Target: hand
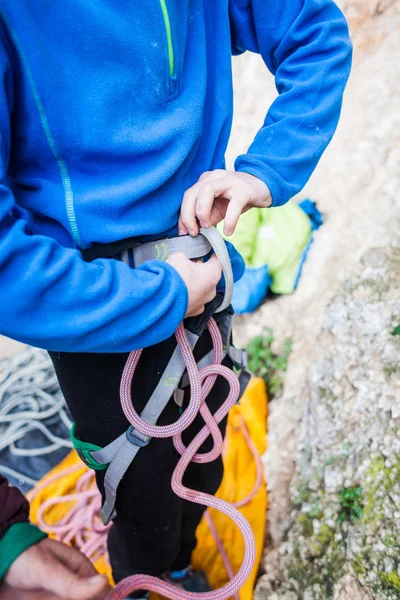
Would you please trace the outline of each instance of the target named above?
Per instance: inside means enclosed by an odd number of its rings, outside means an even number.
[[[51,592],[48,592],[41,589],[33,590],[29,590],[12,587],[4,583],[0,583],[0,600],[64,600],[62,597]],[[93,596],[93,600],[104,600],[105,597],[103,593],[94,597]]]
[[[270,192],[266,184],[256,177],[246,173],[222,170],[215,170],[203,174],[197,183],[186,191],[183,198],[178,226],[179,233],[195,236],[200,232],[197,218],[201,226],[205,228],[215,225],[224,219],[224,234],[228,236],[232,235],[236,227],[240,215],[252,207],[265,208],[270,206],[272,201]]]
[[[16,588],[22,593],[21,598],[30,597],[29,591],[33,593],[32,598],[35,598],[35,591],[41,591],[41,598],[61,598],[65,600],[104,600],[110,590],[105,576],[99,575],[89,559],[76,549],[54,540],[44,539],[23,552],[14,562],[8,570],[4,578],[5,583],[12,588]],[[19,597],[17,593],[14,597]]]
[[[221,277],[222,272],[222,268],[220,263],[215,255],[211,256],[210,260],[206,263],[200,262],[194,262],[190,260],[182,253],[174,253],[166,261],[177,270],[186,285],[188,292],[188,308],[185,316],[188,317],[199,315],[204,311],[205,304],[211,301],[216,295],[216,287]]]

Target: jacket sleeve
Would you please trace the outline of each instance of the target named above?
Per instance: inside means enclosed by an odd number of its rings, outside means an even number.
[[[10,486],[7,480],[4,476],[0,475],[0,538],[2,538],[9,527],[16,523],[28,521],[29,511],[29,503],[21,492],[15,487]]]
[[[0,475],[0,580],[17,557],[29,547],[47,536],[44,532],[28,522],[29,512],[29,503],[23,495],[17,488],[9,486],[8,482],[4,477]]]
[[[13,74],[6,48],[0,38],[0,333],[25,343],[55,351],[94,352],[123,352],[157,343],[173,334],[187,311],[187,288],[176,270],[162,261],[151,261],[134,270],[120,262],[112,260],[97,260],[92,263],[85,262],[78,250],[65,248],[49,237],[31,234],[26,221],[19,217],[15,199],[8,185],[7,174],[11,140],[10,117],[13,107]]]
[[[230,11],[234,54],[248,50],[259,53],[275,78],[276,87],[279,95],[270,108],[264,123],[247,153],[237,158],[235,165],[236,170],[250,173],[263,180],[271,191],[274,206],[282,205],[302,189],[308,180],[335,131],[340,114],[343,92],[350,72],[352,48],[345,18],[333,0],[231,0]]]

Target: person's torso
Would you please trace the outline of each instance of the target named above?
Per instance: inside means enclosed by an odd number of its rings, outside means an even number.
[[[68,0],[61,2],[46,0],[0,0],[0,11],[6,36],[10,37],[13,48],[14,108],[11,117],[12,136],[9,175],[18,206],[26,211],[32,232],[52,235],[65,245],[90,246],[93,242],[106,243],[127,237],[151,235],[167,231],[176,225],[183,193],[204,171],[222,167],[231,124],[232,106],[231,54],[228,0],[118,0]]]

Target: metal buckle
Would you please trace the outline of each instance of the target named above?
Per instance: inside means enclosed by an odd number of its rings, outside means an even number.
[[[147,436],[146,435],[146,439],[143,439],[138,436],[143,435],[145,434],[141,434],[138,432],[136,432],[135,428],[131,425],[128,429],[126,433],[126,436],[129,442],[139,447],[146,447],[152,438]]]
[[[242,363],[243,369],[247,369],[248,365],[248,355],[246,350],[245,349],[241,349],[242,355]]]
[[[227,352],[229,357],[232,361],[236,367],[246,369],[248,365],[247,352],[245,349],[240,349],[231,344],[229,344],[227,348]]]

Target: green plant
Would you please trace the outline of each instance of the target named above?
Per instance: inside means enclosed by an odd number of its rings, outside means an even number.
[[[400,591],[400,578],[397,572],[393,571],[389,573],[379,572],[378,574],[380,579],[387,589]]]
[[[340,524],[346,521],[354,522],[357,518],[358,520],[363,514],[363,506],[361,502],[362,493],[363,491],[361,487],[357,486],[351,486],[346,488],[342,488],[339,493],[339,506],[340,504],[338,520]]]
[[[400,335],[400,325],[396,326],[394,330],[393,329],[392,334],[393,336]]]
[[[280,354],[272,350],[272,346],[275,340],[271,328],[266,328],[262,335],[257,336],[252,339],[247,346],[248,358],[248,369],[255,375],[262,378],[266,383],[270,398],[276,395],[282,390],[283,384],[283,375],[287,368],[288,360],[292,348],[292,344],[291,340],[287,339],[283,342],[282,350]]]

